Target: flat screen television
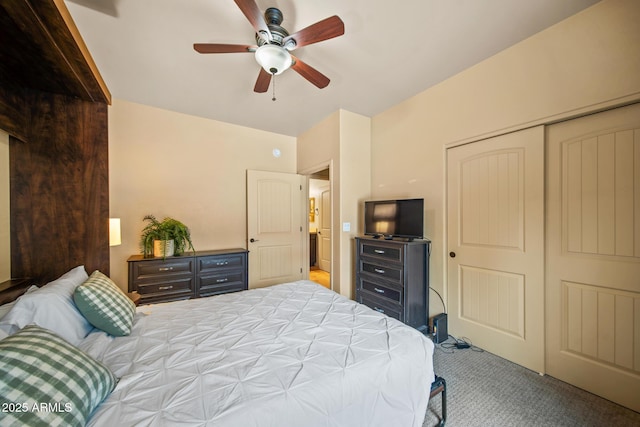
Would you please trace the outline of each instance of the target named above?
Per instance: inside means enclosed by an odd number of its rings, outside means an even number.
[[[390,239],[395,238],[420,239],[424,239],[424,199],[402,199],[398,200],[365,201],[364,212],[364,231],[365,235]]]

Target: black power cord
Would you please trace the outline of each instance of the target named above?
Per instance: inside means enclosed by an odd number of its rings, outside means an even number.
[[[459,339],[450,334],[448,340],[440,344],[443,350],[450,350],[449,353],[452,353],[455,349],[460,350],[471,349],[472,351],[483,352],[485,351],[478,347],[473,345],[471,341],[467,338],[463,337]],[[453,342],[449,342],[448,343],[449,339],[453,339]]]
[[[429,287],[429,289],[436,293],[441,301],[443,306],[444,313],[447,314],[447,310],[446,306],[442,297],[433,287]]]

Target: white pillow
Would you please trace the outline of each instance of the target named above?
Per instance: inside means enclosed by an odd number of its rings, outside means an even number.
[[[73,345],[77,345],[93,328],[76,307],[73,298],[74,289],[89,278],[83,266],[78,266],[57,279],[34,291],[24,295],[18,299],[12,309],[0,321],[0,328],[10,336],[31,323],[53,331]]]
[[[20,296],[20,297],[13,301],[2,305],[0,305],[0,319],[2,319],[11,309],[22,296]],[[23,295],[34,291],[40,288],[36,287],[38,286],[32,285],[25,291]]]

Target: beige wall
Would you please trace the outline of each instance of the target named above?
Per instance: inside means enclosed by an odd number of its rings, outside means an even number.
[[[363,233],[360,223],[360,219],[363,214],[363,202],[371,196],[371,119],[366,117],[343,110],[340,111],[340,174],[342,178],[340,192],[340,222],[338,226],[340,234],[340,254],[342,265],[340,272],[341,293],[350,298],[355,298],[355,244],[354,237]],[[345,223],[350,224],[350,231],[344,231],[343,227]]]
[[[373,118],[372,123],[372,193],[375,198],[398,197],[425,197],[425,233],[433,242],[430,279],[432,287],[442,293],[445,276],[446,259],[444,206],[445,202],[444,160],[446,144],[472,140],[588,112],[640,98],[640,2],[633,0],[606,0],[518,44]],[[443,311],[439,299],[431,292],[430,315]]]
[[[337,236],[336,228],[339,221],[339,206],[340,184],[341,180],[339,166],[340,168],[340,111],[336,111],[297,138],[297,171],[301,174],[308,174],[322,170],[329,166],[330,170],[331,202],[332,208],[331,264],[332,290],[341,293],[341,288],[338,280],[341,266],[340,249],[340,242]]]
[[[9,135],[0,129],[0,283],[11,278],[10,241],[10,198],[9,151]]]
[[[370,154],[371,124],[369,118],[340,109],[326,118],[311,129],[298,137],[297,160],[298,172],[304,174],[322,169],[327,165],[331,164],[332,232],[332,265],[331,270],[332,286],[335,291],[350,298],[354,297],[352,240],[357,233],[359,203],[370,194]],[[351,231],[342,231],[345,221],[351,224]]]
[[[171,216],[185,223],[190,229],[196,250],[219,249],[237,247],[246,248],[246,169],[296,173],[296,142],[295,138],[173,112],[116,99],[109,111],[109,144],[110,216],[122,218],[122,246],[111,247],[111,276],[122,289],[127,289],[127,257],[139,253],[139,235],[144,225],[142,218],[147,214],[153,214],[160,218]],[[282,155],[275,158],[273,151],[277,147]]]

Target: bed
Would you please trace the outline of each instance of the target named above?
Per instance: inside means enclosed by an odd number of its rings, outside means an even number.
[[[434,376],[432,363],[433,343],[420,332],[310,281],[299,281],[265,288],[212,297],[136,307],[128,335],[114,336],[93,326],[84,338],[74,343],[73,348],[109,371],[117,383],[87,416],[88,426],[134,425],[253,426],[374,426],[379,425],[422,426]]]

